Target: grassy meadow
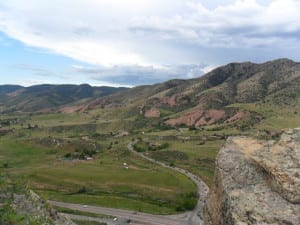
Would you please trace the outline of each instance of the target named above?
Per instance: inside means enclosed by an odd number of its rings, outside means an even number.
[[[160,161],[186,169],[202,178],[210,187],[214,183],[214,162],[219,149],[224,143],[227,136],[234,135],[249,135],[260,137],[265,130],[278,131],[291,127],[300,127],[299,111],[299,105],[284,107],[273,104],[254,104],[237,104],[229,106],[254,112],[264,118],[255,123],[248,120],[237,122],[238,124],[217,124],[205,127],[201,130],[191,129],[187,127],[175,128],[160,126],[161,120],[143,118],[128,110],[121,110],[117,108],[92,110],[87,113],[55,114],[23,114],[0,115],[0,121],[11,121],[8,126],[9,132],[0,134],[0,168],[3,173],[8,173],[16,179],[21,180],[42,196],[48,199],[67,202],[125,209],[158,214],[166,214],[175,213],[193,208],[197,200],[195,184],[186,177],[169,169],[163,168],[134,155],[127,150],[128,143],[133,139],[138,139],[140,147],[144,153]],[[159,146],[164,144],[163,148],[156,149],[148,145]],[[118,135],[124,131],[128,131],[128,136]]]
[[[12,134],[1,137],[0,148],[0,165],[5,172],[12,174],[17,178],[28,182],[28,186],[47,199],[83,204],[87,204],[127,209],[152,213],[163,214],[174,213],[185,209],[196,203],[196,187],[187,177],[168,169],[162,168],[152,163],[133,155],[127,149],[127,145],[130,141],[129,137],[119,138],[98,138],[92,140],[100,146],[98,152],[94,155],[92,160],[69,159],[64,157],[68,152],[72,152],[72,146],[66,145],[60,147],[39,141],[43,135],[41,131],[36,137],[35,130],[22,129],[13,132]],[[74,138],[74,134],[64,133],[64,135],[71,135],[72,138],[68,137],[67,142],[72,142]],[[15,139],[19,132],[26,133],[23,138]]]

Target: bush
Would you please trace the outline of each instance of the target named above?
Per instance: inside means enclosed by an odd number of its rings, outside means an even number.
[[[184,211],[184,208],[181,206],[177,206],[175,210],[178,212],[180,212]]]
[[[160,149],[164,149],[169,147],[170,146],[169,143],[166,142],[164,143],[160,146]]]
[[[82,194],[87,192],[87,190],[85,186],[81,187],[77,192],[78,194]]]
[[[81,160],[84,160],[85,158],[85,154],[82,152],[80,153],[78,158]]]
[[[144,152],[147,150],[141,146],[137,144],[136,144],[134,145],[133,146],[134,150],[138,152]]]
[[[67,153],[63,156],[66,158],[71,158],[72,156],[72,154],[71,153]]]
[[[181,206],[185,209],[183,210],[193,210],[195,207],[197,203],[197,200],[198,196],[196,192],[190,192],[190,193],[185,195],[185,198],[183,202],[183,206]]]

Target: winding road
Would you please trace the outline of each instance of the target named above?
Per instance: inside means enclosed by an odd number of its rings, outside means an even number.
[[[102,221],[108,224],[118,224],[122,225],[129,224],[128,221],[130,221],[130,224],[139,225],[202,225],[203,223],[202,219],[201,219],[204,202],[209,191],[208,187],[200,178],[189,172],[183,169],[176,167],[172,167],[164,163],[155,160],[141,153],[137,152],[133,149],[133,144],[136,142],[130,142],[127,147],[134,154],[147,160],[157,164],[165,168],[168,168],[183,174],[188,177],[197,185],[197,189],[199,197],[197,204],[194,210],[180,214],[172,215],[156,215],[125,210],[109,208],[86,205],[74,204],[62,202],[52,201],[48,201],[51,205],[87,212],[109,215],[119,218],[117,221],[112,221],[108,222],[107,219],[97,219],[98,221]],[[87,220],[88,217],[81,216],[77,216],[77,219]],[[70,217],[74,217],[74,215],[70,215]]]
[[[197,186],[197,190],[199,198],[198,199],[197,205],[193,211],[190,211],[182,214],[176,215],[173,216],[179,218],[186,220],[184,221],[186,222],[181,224],[183,225],[199,225],[203,223],[202,218],[201,220],[202,215],[202,211],[206,197],[209,191],[209,189],[207,185],[198,177],[186,170],[173,166],[172,167],[164,163],[154,160],[154,159],[147,156],[142,153],[136,152],[133,148],[133,146],[134,142],[130,142],[127,147],[132,153],[141,157],[147,160],[157,164],[165,168],[168,168],[176,171],[183,174],[191,179]]]

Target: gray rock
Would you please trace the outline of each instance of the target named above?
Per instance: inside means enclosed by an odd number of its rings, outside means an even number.
[[[49,223],[45,223],[45,225],[54,223],[56,225],[77,225],[73,222],[67,217],[63,215],[58,214],[55,210],[48,205],[48,203],[43,200],[36,194],[32,191],[28,191],[30,192],[27,194],[18,195],[14,195],[12,206],[18,213],[26,214],[37,218],[43,218],[46,220],[44,221],[49,221]]]
[[[283,133],[279,142],[269,141],[259,141],[251,138],[239,137],[229,138],[226,144],[219,152],[216,163],[216,171],[215,176],[216,186],[214,190],[210,195],[204,210],[204,219],[206,224],[221,225],[289,225],[299,225],[300,223],[300,151],[300,129],[294,129]]]

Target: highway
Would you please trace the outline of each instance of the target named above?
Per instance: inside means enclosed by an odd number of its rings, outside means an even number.
[[[130,142],[127,147],[134,154],[147,160],[157,164],[163,167],[168,168],[183,174],[188,177],[197,185],[197,189],[199,197],[197,204],[194,210],[179,214],[171,215],[156,215],[132,211],[102,207],[87,205],[75,204],[62,202],[52,201],[47,201],[52,205],[67,208],[74,210],[78,210],[84,212],[88,212],[100,214],[110,215],[116,217],[117,221],[106,219],[99,219],[88,217],[83,216],[69,215],[72,219],[102,221],[110,225],[124,225],[128,224],[137,225],[202,225],[203,223],[202,218],[201,220],[202,211],[206,197],[209,191],[208,187],[200,178],[189,172],[181,168],[176,167],[172,167],[164,163],[155,160],[141,153],[136,152],[133,148],[134,142]]]

